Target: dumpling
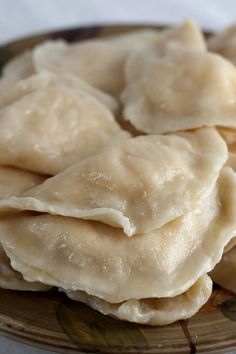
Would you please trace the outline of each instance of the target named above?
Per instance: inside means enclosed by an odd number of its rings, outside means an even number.
[[[182,46],[190,46],[202,50],[205,46],[203,37],[197,25],[191,21],[187,21],[176,28],[162,32],[148,31],[125,34],[117,36],[107,37],[103,39],[99,39],[88,40],[73,44],[69,44],[62,40],[52,41],[48,41],[36,47],[33,52],[33,58],[36,71],[39,72],[45,69],[57,73],[70,73],[81,78],[96,87],[108,93],[117,94],[124,88],[124,64],[128,54],[134,51],[145,49],[152,47],[157,47],[161,50],[170,43]]]
[[[158,135],[137,137],[118,142],[95,156],[76,164],[37,187],[23,194],[18,198],[10,198],[0,202],[0,209],[11,209],[32,210],[67,216],[101,221],[112,226],[122,228],[128,236],[156,229],[175,219],[201,204],[213,189],[221,169],[228,157],[226,144],[214,128],[206,128],[193,132],[166,136]]]
[[[213,281],[224,288],[236,293],[236,247],[232,247],[229,251],[224,254],[220,262],[218,263],[210,274],[211,277]],[[234,245],[235,243],[235,238],[234,240]]]
[[[188,289],[204,274],[212,270],[220,260],[225,246],[235,234],[236,226],[236,175],[228,166],[223,171],[217,183],[217,187],[205,201],[202,207],[194,210],[156,230],[149,233],[136,235],[130,238],[126,237],[121,230],[106,225],[102,223],[60,216],[45,214],[32,215],[28,212],[12,214],[2,218],[0,222],[0,239],[13,267],[21,273],[27,281],[37,281],[69,290],[81,290],[112,303],[119,303],[129,299],[140,299],[158,297],[171,297],[179,295]]]
[[[36,91],[39,89],[44,89],[50,87],[54,87],[63,86],[75,89],[76,91],[88,93],[106,106],[112,111],[115,112],[118,108],[118,102],[111,96],[91,86],[86,82],[78,78],[68,74],[63,74],[57,75],[50,72],[45,72],[38,74],[33,75],[23,80],[18,81],[17,83],[8,90],[0,95],[0,108],[13,103],[23,97],[23,96]]]
[[[45,179],[44,177],[25,171],[16,169],[10,167],[0,166],[0,198],[6,198],[11,196],[15,196],[33,187],[38,184],[42,183]],[[20,273],[16,271],[11,267],[9,258],[6,255],[0,243],[0,287],[3,288],[17,290],[35,290],[33,291],[47,290],[49,287],[38,282],[32,282],[32,283],[25,281]],[[17,229],[15,232],[17,233]]]
[[[142,57],[133,55],[127,62],[126,70],[127,74],[127,86],[121,95],[124,106],[124,118],[129,121],[139,130],[146,133],[162,133],[179,131],[202,127],[219,125],[229,127],[236,127],[236,68],[229,62],[218,55],[201,51],[171,50],[165,55],[161,56],[154,50],[144,53]],[[137,64],[139,73],[137,76]]]
[[[121,130],[109,109],[88,93],[65,86],[61,85],[55,85],[39,89],[23,96],[13,103],[0,110],[0,164],[10,165],[44,174],[53,175],[63,170],[74,163],[93,155],[106,146],[117,140],[127,139],[129,134]]]
[[[3,68],[2,71],[2,77],[0,80],[0,95],[4,93],[5,92],[17,82],[20,80],[25,78],[29,76],[35,72],[32,59],[32,55],[31,51],[27,51],[18,55],[7,63]]]
[[[208,47],[210,51],[216,52],[225,57],[235,64],[236,64],[236,25],[234,24],[223,31],[212,36],[208,41]]]
[[[137,299],[130,299],[121,303],[113,304],[94,296],[89,295],[81,291],[66,291],[66,293],[71,299],[82,302],[105,315],[110,315],[120,319],[143,324],[154,325],[166,325],[174,322],[178,320],[190,318],[192,316],[205,304],[211,295],[212,287],[212,282],[209,276],[203,275],[193,286],[184,293],[172,298],[152,298],[136,300]]]
[[[33,54],[36,71],[48,70],[57,73],[69,73],[79,77],[95,87],[106,92],[113,94],[120,92],[124,86],[123,69],[124,61],[127,54],[127,50],[122,50],[105,41],[99,40],[89,40],[73,44],[69,44],[62,40],[58,40],[56,41],[47,41],[36,47]]]

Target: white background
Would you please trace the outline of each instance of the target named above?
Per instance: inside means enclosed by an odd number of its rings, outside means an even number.
[[[156,23],[167,24],[177,23],[187,17],[192,17],[196,20],[206,29],[219,30],[233,22],[236,21],[236,0],[83,0],[0,0],[0,44],[5,43],[11,40],[35,33],[46,31],[50,29],[58,29],[88,24],[115,23]],[[45,354],[50,352],[43,351],[0,337],[0,354]]]

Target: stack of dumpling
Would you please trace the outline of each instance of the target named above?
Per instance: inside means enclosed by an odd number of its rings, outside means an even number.
[[[55,287],[64,292],[72,299],[80,301],[105,314],[133,322],[155,325],[163,325],[193,316],[209,298],[212,291],[212,280],[236,292],[234,273],[236,266],[236,117],[236,68],[226,59],[207,50],[204,38],[197,25],[191,21],[186,21],[178,27],[162,31],[147,29],[97,40],[68,44],[62,40],[43,43],[30,52],[24,53],[5,66],[0,85],[0,286],[9,289],[43,291]],[[217,35],[208,45],[215,50],[221,49],[221,35]],[[228,36],[223,35],[224,46]]]

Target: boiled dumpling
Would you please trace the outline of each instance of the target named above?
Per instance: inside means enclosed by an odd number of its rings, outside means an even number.
[[[148,133],[163,133],[198,128],[204,126],[213,126],[218,125],[236,128],[236,69],[232,64],[221,57],[215,54],[199,51],[173,50],[169,51],[166,55],[161,56],[154,50],[143,53],[143,57],[133,55],[127,62],[126,70],[127,74],[127,86],[122,95],[122,99],[124,106],[124,118],[130,121],[138,130]],[[138,65],[138,75],[136,65]]]
[[[66,291],[66,293],[71,299],[82,302],[86,304],[105,315],[111,315],[120,319],[138,323],[153,325],[166,325],[182,319],[186,319],[194,315],[207,301],[211,295],[212,287],[212,282],[209,276],[203,275],[193,286],[184,293],[172,298],[154,298],[135,300],[137,299],[130,299],[124,302],[116,304],[112,304],[97,297],[89,295],[81,291]]]
[[[158,297],[172,297],[181,294],[191,287],[202,275],[212,270],[221,258],[225,247],[235,234],[236,228],[235,216],[236,212],[236,177],[232,169],[228,167],[223,169],[222,173],[214,190],[206,199],[202,207],[194,210],[156,230],[149,233],[136,235],[130,238],[126,237],[122,231],[102,223],[60,216],[45,214],[32,215],[28,212],[12,214],[7,217],[2,216],[0,223],[0,239],[13,267],[21,273],[27,281],[36,281],[74,291],[81,290],[112,303],[119,303],[129,299],[140,299]]]
[[[119,142],[98,154],[71,167],[42,184],[17,198],[11,198],[0,202],[0,208],[31,210],[100,221],[113,226],[122,228],[128,236],[143,232],[148,232],[160,227],[173,220],[201,204],[213,189],[221,169],[228,157],[226,145],[215,129],[206,128],[193,132],[166,136],[158,135],[137,137]]]
[[[107,37],[103,39],[96,39],[88,40],[73,44],[69,44],[62,40],[52,41],[48,41],[36,47],[33,53],[33,57],[35,68],[38,72],[46,69],[47,70],[58,73],[70,73],[87,81],[92,85],[106,92],[114,94],[118,93],[124,88],[124,64],[128,54],[133,51],[142,50],[152,47],[156,47],[163,51],[169,45],[177,45],[200,49],[201,51],[205,46],[204,39],[199,29],[195,23],[191,21],[187,21],[178,27],[167,31],[159,32],[152,30],[137,31],[136,33],[130,33],[117,36]]]
[[[121,130],[109,109],[89,94],[84,91],[76,90],[72,87],[68,87],[65,85],[55,85],[42,88],[25,95],[9,105],[0,110],[0,163],[26,169],[44,174],[53,175],[63,170],[74,163],[93,155],[115,140],[127,139],[129,134]]]

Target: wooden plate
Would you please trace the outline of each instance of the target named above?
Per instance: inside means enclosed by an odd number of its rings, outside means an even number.
[[[53,291],[43,293],[19,292],[0,289],[0,333],[11,338],[39,347],[62,353],[85,353],[89,352],[98,353],[158,353],[162,354],[173,353],[224,353],[231,350],[236,350],[236,297],[231,293],[218,288],[213,291],[211,298],[198,314],[187,321],[180,321],[168,326],[159,327],[143,326],[120,321],[104,316],[84,305],[70,300],[64,294]],[[143,26],[110,26],[106,27],[94,26],[48,33],[28,38],[0,47],[0,70],[2,65],[14,56],[24,50],[30,48],[48,38],[64,38],[69,41],[79,40],[94,37],[98,37],[142,27]],[[160,28],[160,26],[148,26],[151,27]]]
[[[157,353],[162,354],[173,353],[223,353],[236,349],[236,297],[229,292],[216,288],[207,304],[197,314],[187,321],[179,321],[171,325],[159,327],[144,326],[121,321],[105,316],[80,303],[69,300],[64,294],[53,291],[46,293],[21,292],[6,290],[0,290],[0,333],[14,339],[39,347],[62,353],[85,353],[89,352],[96,353]]]

